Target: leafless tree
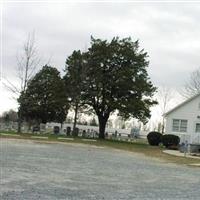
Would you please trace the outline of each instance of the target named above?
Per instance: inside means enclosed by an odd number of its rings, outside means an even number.
[[[190,78],[188,82],[186,83],[184,88],[182,92],[181,90],[181,95],[185,98],[189,98],[195,95],[200,93],[200,68],[197,69],[190,74]]]
[[[35,43],[35,38],[34,33],[30,34],[29,33],[28,37],[23,46],[21,54],[17,56],[17,67],[16,69],[17,73],[17,77],[19,81],[19,87],[16,86],[10,81],[6,78],[6,83],[4,84],[7,89],[13,93],[18,95],[19,96],[21,92],[25,91],[26,90],[28,81],[31,79],[34,74],[37,67],[40,61],[37,51]]]
[[[173,100],[173,95],[174,97],[173,91],[169,88],[165,87],[161,87],[158,92],[158,103],[160,104],[158,104],[161,111],[162,118],[161,127],[161,133],[164,133],[165,125],[165,119],[164,114],[169,110],[171,105],[171,101]]]
[[[40,59],[39,59],[37,50],[35,42],[35,37],[34,33],[31,34],[29,34],[28,37],[23,46],[21,54],[17,56],[17,69],[16,67],[18,82],[19,80],[19,86],[17,86],[10,81],[9,79],[5,78],[5,81],[4,86],[11,92],[12,92],[16,100],[20,95],[20,94],[26,91],[28,82],[32,78],[35,73],[36,69],[40,62]],[[20,106],[19,104],[18,117],[18,132],[21,132],[21,117]]]

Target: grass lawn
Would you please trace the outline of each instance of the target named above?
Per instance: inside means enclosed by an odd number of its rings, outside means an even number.
[[[200,163],[200,160],[195,159],[191,158],[179,157],[171,155],[166,154],[162,152],[165,148],[161,146],[157,147],[148,145],[147,141],[144,139],[137,139],[132,142],[129,142],[106,139],[107,140],[101,140],[97,139],[97,141],[83,141],[82,138],[73,138],[75,139],[69,141],[65,139],[58,139],[58,137],[69,138],[69,137],[64,136],[60,135],[48,134],[39,134],[21,133],[19,138],[18,133],[11,131],[0,131],[0,138],[11,138],[24,139],[28,139],[40,141],[45,142],[51,142],[72,143],[78,143],[94,145],[99,146],[103,146],[131,152],[140,153],[150,157],[159,159],[163,161],[163,162],[167,162],[181,164],[185,164],[187,165],[195,163]],[[38,138],[31,138],[31,136],[37,136],[35,135],[42,137],[48,137],[48,139],[47,140],[43,140]],[[8,134],[6,135],[1,135],[3,134]]]

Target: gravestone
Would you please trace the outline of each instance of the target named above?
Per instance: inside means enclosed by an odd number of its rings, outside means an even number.
[[[46,130],[46,124],[41,123],[40,126],[40,130],[41,132],[45,132]]]
[[[66,133],[68,137],[69,136],[71,135],[71,127],[67,127]]]
[[[140,129],[135,127],[136,128],[132,128],[131,131],[131,136],[134,138],[138,138],[140,133]]]
[[[60,132],[60,127],[58,126],[54,126],[53,132],[55,133],[53,134],[59,134]]]
[[[33,133],[38,132],[40,132],[40,126],[33,126],[32,131]]]
[[[86,132],[87,131],[83,130],[82,135],[82,137],[86,137]]]
[[[73,136],[76,137],[77,137],[79,132],[79,128],[76,127],[74,131],[73,132]]]

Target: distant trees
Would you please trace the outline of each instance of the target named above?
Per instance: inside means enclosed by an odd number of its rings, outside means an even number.
[[[20,111],[22,115],[27,121],[35,119],[36,121],[44,123],[53,121],[61,123],[65,120],[68,109],[68,104],[65,89],[64,82],[60,76],[60,72],[55,68],[45,65],[34,77],[33,79],[29,81],[27,87],[26,91],[22,93],[19,99],[20,107]]]
[[[5,87],[11,92],[12,92],[15,97],[18,98],[19,96],[20,95],[26,91],[29,80],[34,76],[35,72],[36,69],[40,61],[35,43],[35,38],[34,34],[29,34],[27,39],[24,43],[23,47],[22,48],[21,54],[17,56],[17,77],[19,81],[19,87],[14,84],[9,80],[6,80]],[[20,110],[21,105],[19,101],[18,120],[18,132],[21,132],[21,128],[22,118]]]
[[[93,126],[98,126],[98,124],[95,118],[93,117],[90,121],[90,125]]]
[[[158,98],[159,105],[161,112],[162,117],[161,115],[161,117],[162,119],[160,123],[158,123],[158,132],[164,133],[165,125],[165,119],[164,115],[169,109],[171,105],[171,101],[173,100],[173,92],[170,88],[164,87],[160,87],[158,91],[158,96],[157,94]]]
[[[9,124],[11,122],[17,122],[18,121],[18,117],[17,112],[11,109],[8,111],[3,112],[3,113],[0,117],[0,122],[8,123]]]
[[[190,74],[190,78],[187,83],[186,83],[184,88],[181,92],[181,95],[185,98],[189,98],[195,95],[200,93],[200,68],[197,69]]]
[[[132,117],[146,123],[150,115],[150,107],[157,103],[152,98],[156,89],[151,82],[147,72],[147,68],[149,63],[147,53],[139,48],[139,42],[128,38],[120,39],[116,36],[110,41],[98,39],[91,37],[91,47],[85,52],[75,51],[67,58],[66,63],[65,74],[62,80],[57,69],[46,65],[30,80],[26,82],[26,89],[22,91],[19,100],[20,108],[20,112],[26,120],[32,119],[36,119],[40,122],[57,121],[61,123],[64,121],[69,107],[74,109],[74,129],[75,131],[78,112],[82,109],[88,112],[92,112],[96,114],[98,118],[99,130],[99,138],[104,139],[106,125],[111,114],[116,111],[124,120]]]

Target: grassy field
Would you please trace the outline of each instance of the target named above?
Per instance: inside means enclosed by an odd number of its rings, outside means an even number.
[[[10,131],[1,131],[0,134],[0,138],[11,138],[35,140],[45,142],[51,142],[72,143],[77,143],[88,144],[92,145],[101,146],[118,149],[119,150],[123,150],[131,152],[140,153],[150,157],[159,159],[163,161],[163,162],[167,162],[180,164],[184,164],[189,165],[195,163],[200,163],[200,160],[195,159],[191,158],[179,157],[170,155],[163,153],[164,147],[162,146],[150,146],[145,139],[136,139],[131,142],[112,140],[111,139],[101,140],[97,139],[96,141],[90,140],[92,141],[83,141],[82,138],[74,138],[74,140],[66,140],[66,138],[71,138],[65,136],[50,134],[41,134],[37,135],[37,134],[24,133],[20,134],[20,137],[17,133]],[[32,136],[47,137],[48,137],[48,139],[32,138]],[[58,139],[58,137],[64,139]]]

